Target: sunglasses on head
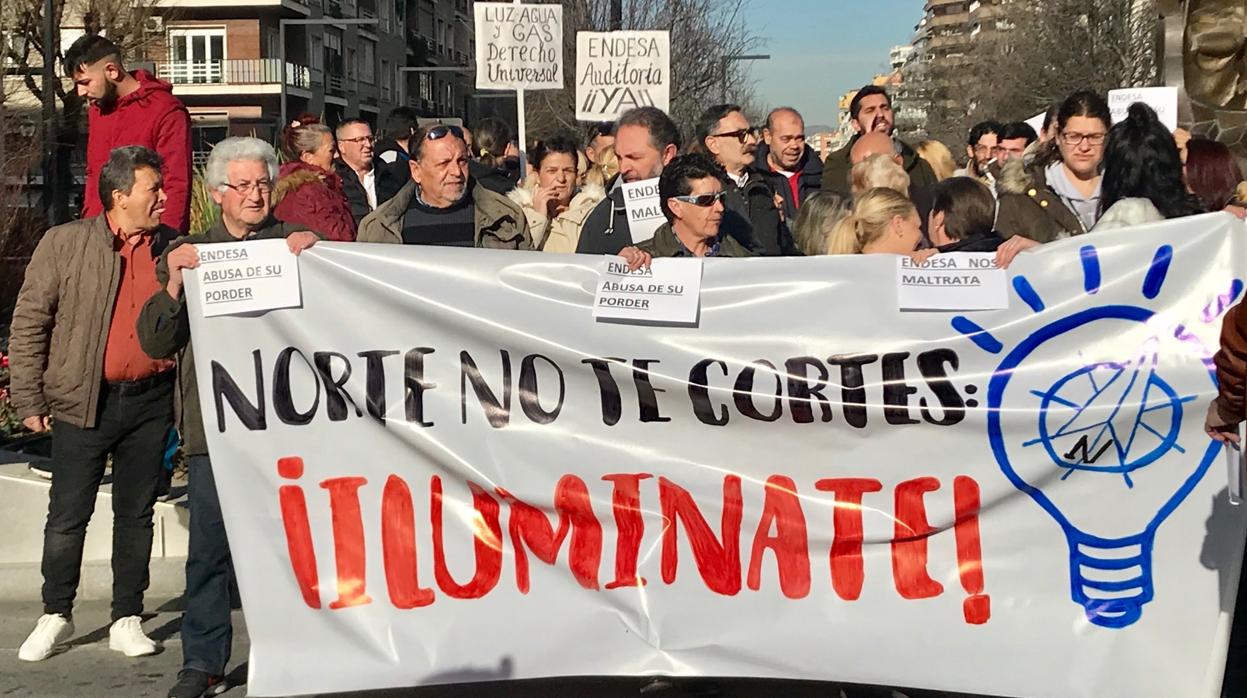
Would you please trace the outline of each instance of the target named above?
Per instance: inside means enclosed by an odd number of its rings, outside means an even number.
[[[700,207],[710,207],[715,203],[722,200],[726,194],[723,190],[715,193],[711,193],[694,196],[690,195],[686,196],[673,196],[672,199]]]
[[[736,138],[740,143],[744,143],[747,138],[751,136],[757,138],[758,130],[755,126],[736,130],[718,134],[711,134],[715,138]]]
[[[460,140],[464,140],[464,132],[460,127],[452,125],[439,125],[429,129],[426,133],[424,138],[429,141],[438,140],[448,135],[452,135]]]

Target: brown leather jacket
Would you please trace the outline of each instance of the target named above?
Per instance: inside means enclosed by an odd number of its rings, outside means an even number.
[[[41,239],[29,263],[12,318],[10,344],[11,398],[20,419],[50,414],[54,419],[85,429],[95,427],[103,377],[103,356],[120,279],[120,258],[114,247],[114,236],[102,215],[51,228]],[[160,254],[177,234],[163,225],[155,234],[153,249]]]
[[[1219,392],[1215,402],[1217,414],[1225,424],[1238,424],[1246,419],[1245,399],[1247,395],[1247,313],[1242,303],[1230,309],[1223,320],[1221,335],[1221,347],[1214,357],[1217,373]]]

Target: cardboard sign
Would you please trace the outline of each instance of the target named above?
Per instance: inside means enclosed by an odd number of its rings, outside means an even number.
[[[619,320],[668,325],[696,325],[698,318],[702,265],[701,258],[654,259],[649,268],[630,272],[626,263],[616,258],[607,260],[595,298],[593,315],[596,320]]]
[[[618,32],[577,32],[576,93],[577,119],[587,121],[613,121],[621,114],[635,107],[652,106],[669,112],[671,78],[669,33],[665,31],[622,31]]]
[[[983,310],[1008,308],[1007,276],[1005,271],[995,266],[995,253],[946,253],[935,255],[919,265],[908,256],[897,257],[897,295],[899,308],[903,310]]]
[[[667,221],[661,210],[658,188],[658,178],[629,183],[622,183],[622,187],[631,235],[634,244],[653,238],[655,231]]]
[[[564,88],[563,69],[563,51],[562,6],[553,4],[475,3],[476,87],[482,89],[555,90]]]
[[[297,307],[301,305],[298,258],[291,253],[284,239],[196,245],[199,256],[199,267],[188,272],[198,276],[198,290],[204,317],[255,312],[283,308]]]
[[[1130,105],[1136,102],[1142,102],[1155,110],[1161,122],[1172,132],[1178,128],[1178,89],[1174,87],[1146,87],[1144,88],[1126,88],[1108,91],[1108,101],[1113,123],[1118,123],[1126,118]]]

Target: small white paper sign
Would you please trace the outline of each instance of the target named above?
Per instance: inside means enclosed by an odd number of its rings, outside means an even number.
[[[627,264],[617,257],[606,259],[595,298],[593,315],[595,319],[659,324],[696,325],[698,318],[703,259],[698,258],[654,259],[649,268],[629,272]]]
[[[1108,101],[1113,122],[1115,124],[1125,119],[1130,105],[1136,102],[1142,102],[1155,110],[1161,122],[1171,132],[1178,128],[1178,87],[1144,87],[1142,88],[1125,88],[1108,91]]]
[[[557,4],[523,4],[478,2],[474,5],[476,48],[476,87],[480,89],[548,90],[563,89],[563,7]]]
[[[1043,124],[1046,116],[1046,112],[1041,112],[1041,113],[1024,121],[1025,123],[1033,128],[1037,135],[1042,133]]]
[[[995,266],[995,253],[938,253],[919,265],[906,255],[897,258],[898,303],[901,310],[983,310],[1008,308],[1007,273]]]
[[[658,188],[659,179],[655,178],[631,183],[621,183],[632,240],[634,244],[651,239],[656,231],[667,220],[661,210]]]
[[[200,301],[205,317],[254,312],[301,306],[301,296],[298,258],[291,253],[284,239],[266,240],[212,244],[197,244],[199,267],[189,272],[198,274]]]
[[[615,121],[620,114],[636,107],[654,106],[667,113],[670,109],[671,69],[670,35],[668,31],[618,31],[614,32],[578,32],[576,39],[576,119],[584,121]]]

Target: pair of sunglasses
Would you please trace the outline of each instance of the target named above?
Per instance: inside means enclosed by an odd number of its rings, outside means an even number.
[[[752,136],[756,138],[760,130],[754,127],[745,128],[719,134],[712,134],[711,137],[718,138],[736,138],[742,145],[748,137]]]
[[[673,196],[671,199],[691,204],[700,207],[710,207],[715,203],[721,201],[726,195],[726,191],[720,191],[716,193],[704,194],[693,196]]]
[[[425,135],[425,140],[434,141],[445,137],[448,135],[452,135],[460,140],[464,140],[464,132],[460,127],[452,125],[439,125],[429,129]]]

